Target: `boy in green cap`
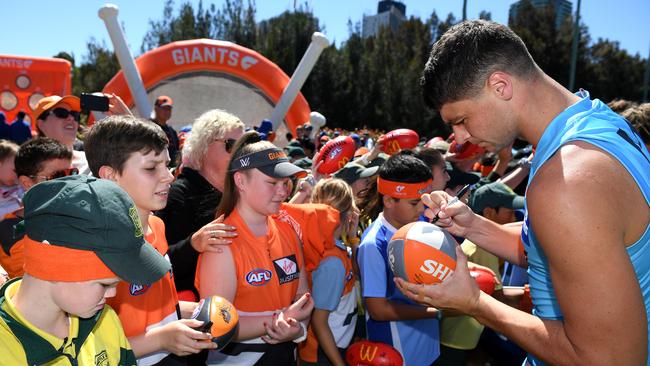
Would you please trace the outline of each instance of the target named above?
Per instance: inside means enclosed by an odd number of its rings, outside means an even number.
[[[13,365],[23,364],[74,365],[135,365],[135,359],[117,316],[111,308],[105,305],[106,299],[114,296],[119,278],[141,284],[149,284],[161,278],[170,268],[170,264],[145,241],[134,203],[125,192],[114,183],[107,180],[78,175],[43,182],[34,186],[24,197],[24,236],[25,274],[23,278],[10,281],[0,289],[0,352],[3,362]]]

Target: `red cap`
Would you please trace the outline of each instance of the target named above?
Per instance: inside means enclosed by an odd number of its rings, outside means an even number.
[[[155,106],[160,107],[168,106],[172,106],[173,105],[173,101],[170,97],[162,95],[162,96],[157,97],[155,101]]]

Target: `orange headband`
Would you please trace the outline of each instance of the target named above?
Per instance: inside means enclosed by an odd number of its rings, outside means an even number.
[[[24,245],[24,271],[29,274],[39,279],[47,281],[78,282],[117,277],[99,258],[93,251],[75,249],[57,245],[53,245],[32,240],[26,235],[21,241]]]
[[[396,182],[382,179],[382,178],[378,176],[377,185],[378,192],[384,195],[399,199],[414,199],[419,198],[423,194],[431,191],[432,180],[430,178],[428,181],[419,183],[412,183]]]

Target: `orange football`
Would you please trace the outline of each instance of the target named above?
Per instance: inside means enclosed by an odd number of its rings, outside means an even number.
[[[456,255],[455,248],[457,243],[451,234],[435,225],[427,222],[414,222],[404,226],[395,233],[388,244],[388,256],[390,267],[394,275],[410,282],[421,284],[434,284],[441,283],[453,273],[456,267]]]

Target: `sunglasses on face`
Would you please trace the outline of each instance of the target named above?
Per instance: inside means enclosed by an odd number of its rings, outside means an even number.
[[[215,141],[219,141],[224,143],[224,146],[227,153],[231,153],[231,151],[236,142],[236,139],[229,138],[227,139],[215,139]]]
[[[67,168],[69,169],[60,170],[55,172],[48,176],[38,175],[33,175],[29,177],[33,179],[37,179],[41,182],[64,177],[72,175],[77,175],[78,173],[78,169],[76,168]]]
[[[47,118],[49,114],[50,113],[54,114],[57,118],[64,119],[68,118],[68,116],[72,116],[75,121],[79,121],[80,119],[80,113],[76,111],[70,111],[63,108],[56,108],[52,110],[44,112],[39,119],[43,120]]]

